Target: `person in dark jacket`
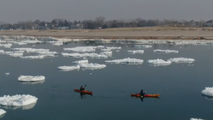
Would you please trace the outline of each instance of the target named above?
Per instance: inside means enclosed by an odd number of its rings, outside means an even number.
[[[143,92],[143,88],[140,92],[141,97],[144,97],[145,93]]]
[[[85,90],[85,87],[81,86],[80,89],[81,91]]]

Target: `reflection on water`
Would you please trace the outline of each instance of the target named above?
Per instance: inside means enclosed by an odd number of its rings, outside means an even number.
[[[5,114],[4,114],[0,116],[0,120],[3,116],[4,117]]]
[[[206,98],[208,100],[213,100],[213,97],[204,95],[202,93],[202,96]]]
[[[85,99],[87,95],[92,96],[94,96],[92,94],[88,94],[80,93],[80,97],[81,99]]]
[[[43,84],[45,80],[41,81],[37,81],[33,82],[21,82],[22,84],[31,85],[39,84]]]
[[[160,99],[160,97],[141,97],[143,98],[139,97],[132,96],[132,97],[139,98],[140,98],[140,99],[143,103],[145,99]]]
[[[18,109],[27,110],[32,109],[36,104],[37,103],[33,103],[25,106],[6,106],[0,105],[1,108],[6,109],[10,109],[14,110]]]

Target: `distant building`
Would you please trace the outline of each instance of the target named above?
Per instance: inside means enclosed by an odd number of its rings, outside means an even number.
[[[84,28],[83,24],[78,24],[74,25],[71,25],[71,29],[83,29]]]
[[[67,27],[58,27],[59,30],[68,30],[69,28],[69,26],[65,26]]]
[[[213,20],[210,20],[206,22],[205,25],[207,27],[213,27]]]

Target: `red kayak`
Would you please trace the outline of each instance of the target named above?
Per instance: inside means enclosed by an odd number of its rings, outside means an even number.
[[[145,94],[144,97],[159,97],[161,95],[159,94]],[[138,94],[131,94],[131,96],[137,97],[141,97],[141,95],[137,93]]]
[[[82,91],[78,89],[74,89],[74,91],[85,94],[89,94],[92,95],[94,93],[91,91],[84,90]]]

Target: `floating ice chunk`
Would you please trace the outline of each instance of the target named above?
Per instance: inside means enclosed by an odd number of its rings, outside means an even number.
[[[20,45],[25,45],[28,44],[20,41],[19,41],[10,41],[10,43]]]
[[[10,73],[5,73],[6,75],[10,75]]]
[[[111,57],[112,55],[112,51],[104,51],[106,52],[102,52],[99,54],[104,55]]]
[[[101,49],[101,51],[106,52],[107,51],[111,51],[111,49]]]
[[[128,50],[128,52],[134,54],[138,53],[139,54],[143,54],[144,52],[144,50]]]
[[[14,110],[22,108],[20,109],[24,110],[28,110],[33,108],[36,104],[37,103],[33,103],[28,105],[22,106],[0,106],[5,109],[10,109]]]
[[[36,53],[40,54],[44,54],[42,55],[49,54],[59,54],[55,51],[39,51]]]
[[[87,64],[88,62],[88,60],[78,60],[80,61],[75,61],[72,63],[79,64]]]
[[[51,44],[55,46],[59,46],[63,45],[63,42],[60,41],[56,41]]]
[[[104,61],[108,63],[121,64],[142,64],[143,62],[143,60],[142,59],[130,58],[125,58],[123,59],[108,60]]]
[[[11,48],[12,44],[0,44],[0,46],[7,48]]]
[[[155,59],[153,60],[148,60],[147,62],[152,65],[155,66],[166,66],[171,64],[173,62],[169,61],[165,61],[161,59]]]
[[[48,52],[43,51],[39,52],[36,52],[40,55],[44,55],[46,57],[55,57],[55,54],[59,54],[58,53],[54,51],[52,52]]]
[[[100,49],[105,47],[106,46],[99,45],[95,47],[98,48]]]
[[[0,50],[0,54],[4,54],[4,50]]]
[[[64,48],[65,51],[80,52],[95,52],[95,47],[86,46],[84,47],[80,47],[68,48]]]
[[[27,45],[27,43],[21,42],[17,42],[18,45]]]
[[[4,115],[6,112],[5,110],[1,109],[0,110],[0,116]]]
[[[39,55],[35,56],[21,56],[21,58],[26,59],[44,59],[45,55]]]
[[[90,63],[88,64],[80,64],[80,68],[81,67],[85,70],[91,70],[102,69],[106,67],[106,65],[104,64]]]
[[[23,56],[23,53],[21,52],[15,51],[17,52],[10,51],[6,51],[3,53],[13,57],[19,57]]]
[[[33,44],[44,43],[42,41],[36,40],[25,40],[21,42],[29,44]]]
[[[203,120],[205,119],[195,118],[190,118],[190,120]]]
[[[178,51],[176,50],[165,50],[157,49],[153,51],[156,53],[167,53],[165,54],[172,53],[178,53]]]
[[[114,50],[121,49],[121,47],[106,47],[106,49]]]
[[[134,47],[141,48],[152,48],[152,46],[150,45],[134,45]]]
[[[173,58],[167,59],[170,61],[176,63],[193,63],[195,60],[191,58],[188,58],[180,57],[178,58]]]
[[[0,39],[0,43],[7,43],[7,41],[3,40]]]
[[[62,53],[61,52],[62,56],[69,57],[80,58],[84,57],[97,58],[108,58],[108,56],[100,54],[94,53]]]
[[[13,57],[19,57],[23,56],[23,53],[18,53],[14,52],[16,53],[7,54]]]
[[[24,95],[12,95],[14,96],[5,95],[2,97],[0,97],[0,105],[7,106],[24,106],[32,104],[37,102],[38,98],[35,98],[37,97],[31,95],[27,95],[23,94]]]
[[[63,71],[68,71],[79,70],[80,68],[80,66],[78,65],[74,66],[60,66],[57,68]]]
[[[213,87],[205,87],[205,89],[201,91],[202,94],[208,96],[213,97]]]
[[[29,82],[39,81],[44,81],[45,79],[45,77],[43,76],[30,76],[26,75],[28,76],[22,75],[18,78],[18,81],[27,82],[31,81]]]
[[[20,51],[24,51],[28,53],[34,53],[45,52],[49,52],[49,49],[42,49],[28,48],[12,48],[15,50]]]

